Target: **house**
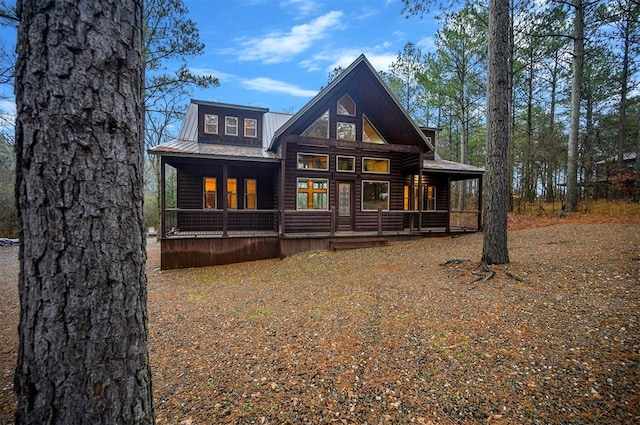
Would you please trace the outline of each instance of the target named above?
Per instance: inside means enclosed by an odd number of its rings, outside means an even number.
[[[270,112],[269,109],[192,100],[177,139],[151,149],[150,153],[161,157],[161,183],[161,268],[166,269],[221,264],[287,256],[301,251],[382,245],[394,241],[425,236],[477,231],[481,226],[482,168],[443,160],[435,153],[436,129],[417,126],[398,103],[363,54],[295,115]],[[167,205],[167,169],[175,173],[175,205]]]
[[[620,188],[621,184],[624,180],[624,174],[636,172],[636,163],[637,152],[629,152],[622,155],[622,168],[620,168],[619,156],[613,156],[595,163],[595,191],[594,196],[597,198],[609,198],[620,194]],[[633,176],[633,174],[628,175]]]

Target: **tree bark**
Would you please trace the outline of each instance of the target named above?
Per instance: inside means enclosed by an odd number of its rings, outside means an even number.
[[[488,57],[487,122],[486,191],[486,197],[484,205],[485,224],[484,229],[482,261],[488,264],[503,264],[509,262],[507,236],[508,184],[509,184],[508,167],[510,106],[509,73],[509,31],[510,25],[509,0],[489,0]]]
[[[571,101],[570,129],[568,146],[566,191],[565,202],[565,210],[569,212],[574,212],[577,210],[578,188],[578,149],[579,127],[581,92],[584,51],[584,6],[582,0],[574,0],[573,6],[575,10],[574,14],[573,53]]]
[[[17,121],[16,125],[17,183],[16,194],[20,220],[20,300],[19,351],[13,386],[18,400],[16,424],[146,424],[154,422],[150,370],[148,361],[144,230],[142,224],[143,69],[141,49],[142,33],[142,2],[138,0],[55,0],[39,2],[21,0],[17,5],[20,21],[18,35],[16,75]]]

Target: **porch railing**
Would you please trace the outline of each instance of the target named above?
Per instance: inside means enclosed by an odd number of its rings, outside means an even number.
[[[166,209],[164,216],[165,223],[164,228],[165,236],[190,235],[195,236],[199,235],[206,236],[253,235],[278,234],[278,210],[229,210],[203,209]]]

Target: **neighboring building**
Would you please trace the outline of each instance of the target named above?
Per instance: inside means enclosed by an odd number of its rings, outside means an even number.
[[[418,127],[408,116],[364,56],[360,57],[295,115],[273,113],[267,109],[192,100],[177,140],[152,148],[149,153],[161,156],[161,265],[163,269],[210,265],[280,257],[307,250],[369,246],[434,234],[477,231],[481,225],[482,168],[441,160],[435,153],[436,129]],[[469,200],[464,211],[452,211],[452,187],[460,181],[471,181],[477,190],[460,190]],[[177,192],[175,208],[166,208],[165,166],[175,168]]]
[[[607,159],[599,161],[595,163],[595,198],[610,198],[620,193],[619,189],[616,184],[616,177],[621,173],[633,172],[636,171],[636,158],[637,154],[634,151],[629,153],[624,153],[622,160],[623,168],[619,170],[619,156],[614,156]]]

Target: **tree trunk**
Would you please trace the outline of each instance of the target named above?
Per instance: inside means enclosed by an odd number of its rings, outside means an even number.
[[[486,200],[484,204],[485,221],[482,260],[488,264],[503,264],[509,262],[507,243],[507,219],[508,197],[508,161],[510,109],[509,72],[509,0],[489,0],[488,58],[487,121],[487,146],[485,188]]]
[[[574,32],[573,36],[574,40],[573,53],[571,101],[570,131],[569,136],[567,162],[567,171],[565,207],[565,211],[574,212],[577,210],[578,188],[577,167],[578,169],[578,147],[580,108],[581,96],[582,73],[584,54],[584,41],[583,37],[584,25],[584,8],[582,0],[574,0],[575,15],[574,16]]]
[[[143,182],[143,126],[142,2],[138,0],[90,0],[37,2],[22,0],[17,5],[20,21],[17,46],[16,85],[17,118],[16,129],[17,177],[17,202],[20,218],[20,296],[19,355],[13,383],[18,402],[16,424],[148,424],[154,421],[147,339],[145,240],[142,226]]]

